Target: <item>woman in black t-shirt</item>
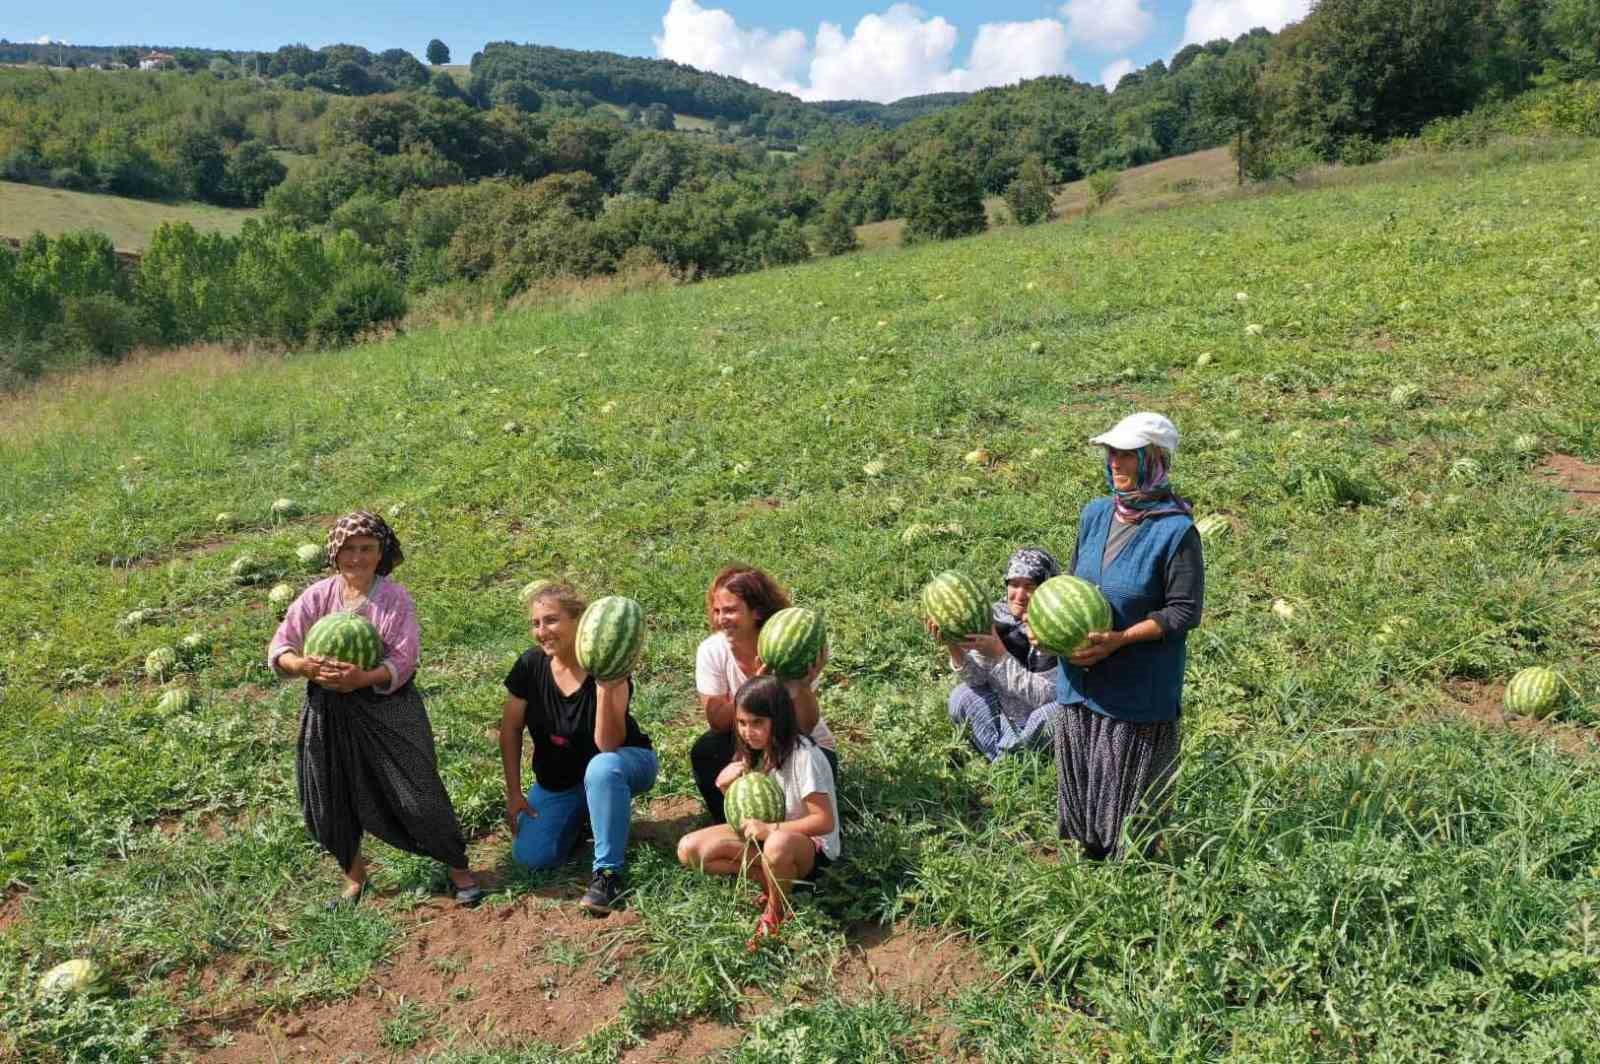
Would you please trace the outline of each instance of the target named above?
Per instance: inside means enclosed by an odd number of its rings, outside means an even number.
[[[576,653],[577,624],[586,604],[568,584],[552,584],[539,589],[529,602],[530,627],[537,645],[521,655],[504,681],[508,692],[499,733],[506,787],[506,820],[514,834],[513,858],[529,868],[549,868],[564,862],[574,849],[584,821],[593,828],[595,850],[591,883],[580,904],[596,915],[608,915],[621,892],[621,875],[630,825],[631,797],[651,789],[658,773],[657,752],[628,711],[632,690],[631,676],[599,683],[578,664]],[[524,795],[522,783],[522,737],[525,729],[532,739],[534,784]]]

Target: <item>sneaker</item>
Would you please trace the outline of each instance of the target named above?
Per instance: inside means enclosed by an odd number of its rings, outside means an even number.
[[[588,889],[578,903],[590,913],[597,916],[607,916],[615,909],[622,892],[620,877],[616,871],[609,869],[594,870]]]

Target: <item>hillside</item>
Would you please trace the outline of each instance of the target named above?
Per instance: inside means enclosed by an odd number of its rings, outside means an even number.
[[[104,194],[87,193],[0,181],[0,237],[22,239],[39,230],[52,237],[68,231],[90,229],[106,233],[120,251],[143,251],[157,226],[165,222],[188,222],[198,230],[237,233],[247,218],[260,212],[250,209],[222,208],[199,204],[168,204]]]
[[[255,1060],[386,1055],[468,1060],[796,1059],[821,1046],[838,1060],[1246,1060],[1584,1059],[1600,1035],[1599,645],[1596,641],[1600,463],[1600,223],[1593,186],[1600,144],[1553,143],[1396,161],[1331,187],[1091,218],[614,297],[587,296],[345,350],[219,362],[184,354],[77,377],[0,408],[0,1058]],[[915,595],[931,573],[956,566],[999,595],[1003,562],[1022,543],[1071,555],[1080,506],[1105,488],[1090,436],[1136,408],[1167,412],[1184,432],[1173,483],[1202,513],[1227,515],[1229,532],[1206,542],[1206,619],[1190,640],[1177,799],[1153,857],[1086,863],[1057,838],[1053,764],[971,758],[946,717],[951,670],[921,628]],[[374,846],[378,892],[353,910],[323,912],[338,876],[305,838],[292,774],[301,692],[268,676],[261,658],[276,619],[266,589],[227,575],[247,552],[298,588],[311,580],[292,552],[356,506],[391,515],[424,631],[421,674],[444,776],[494,894],[479,911],[451,909],[434,864]],[[833,652],[818,696],[840,744],[845,857],[772,944],[748,953],[753,890],[680,869],[674,840],[700,822],[685,755],[700,726],[692,668],[710,575],[734,558],[766,566],[827,619]],[[509,865],[495,727],[508,663],[529,643],[516,589],[550,574],[639,599],[651,625],[632,709],[662,754],[662,777],[636,808],[627,911],[598,924],[573,914],[589,861],[530,876]],[[1552,719],[1505,721],[1498,706],[1506,677],[1533,662],[1559,668],[1574,689]],[[144,657],[192,632],[202,637],[179,679],[201,694],[197,708],[163,717]],[[66,1003],[29,990],[43,968],[78,954],[106,963],[116,992]],[[285,495],[308,516],[274,520],[267,505]]]

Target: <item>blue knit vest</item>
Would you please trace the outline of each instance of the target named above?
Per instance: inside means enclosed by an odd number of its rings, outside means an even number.
[[[1165,605],[1165,576],[1167,565],[1193,521],[1181,513],[1144,519],[1108,568],[1102,562],[1114,512],[1114,500],[1108,496],[1092,500],[1082,511],[1078,534],[1078,557],[1074,575],[1098,585],[1111,605],[1115,630],[1131,627]],[[1064,704],[1082,703],[1103,716],[1138,723],[1168,722],[1178,719],[1186,657],[1186,633],[1153,641],[1128,645],[1088,669],[1072,666],[1062,659],[1057,682],[1057,700]]]

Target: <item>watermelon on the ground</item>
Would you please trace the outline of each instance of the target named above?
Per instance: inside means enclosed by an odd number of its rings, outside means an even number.
[[[304,640],[303,651],[305,655],[328,659],[366,669],[373,669],[381,659],[382,645],[378,632],[372,623],[357,613],[338,612],[324,616],[314,624]]]
[[[963,573],[947,570],[934,577],[922,590],[921,601],[924,613],[938,627],[941,637],[957,640],[989,631],[991,627],[989,606],[977,584]]]
[[[1088,581],[1062,573],[1047,580],[1035,590],[1028,607],[1028,624],[1040,647],[1061,656],[1069,656],[1086,645],[1087,633],[1110,630],[1113,615],[1109,603],[1098,587]]]
[[[724,809],[727,822],[737,833],[747,819],[774,824],[781,822],[786,815],[786,800],[781,785],[769,774],[759,771],[747,770],[730,784],[725,793]]]
[[[642,650],[644,639],[644,623],[642,607],[630,597],[612,595],[597,600],[585,609],[578,622],[576,649],[578,663],[598,680],[607,681],[619,678],[631,672]]]
[[[172,647],[159,647],[149,653],[145,660],[145,672],[150,676],[159,679],[171,674],[177,670],[178,662],[178,655]]]
[[[280,583],[273,586],[268,593],[268,602],[279,609],[284,609],[292,603],[296,596],[295,589],[290,584]]]
[[[234,582],[240,585],[247,585],[257,583],[263,580],[267,573],[267,568],[261,561],[251,554],[244,554],[234,560],[229,567],[229,573]]]
[[[766,621],[759,633],[757,645],[758,655],[772,673],[783,679],[795,679],[805,676],[812,668],[826,643],[826,628],[819,614],[805,607],[790,607],[779,611]]]
[[[279,518],[284,518],[296,516],[300,513],[300,507],[294,500],[287,498],[278,498],[270,505],[270,511],[273,516]]]
[[[1563,680],[1559,673],[1546,667],[1532,666],[1521,670],[1513,676],[1504,693],[1504,708],[1515,715],[1543,718],[1554,710],[1560,699]]]
[[[1202,539],[1207,541],[1227,535],[1232,529],[1231,523],[1225,515],[1213,513],[1202,517],[1195,522],[1195,528]]]
[[[297,560],[304,566],[313,570],[322,568],[326,562],[326,552],[324,548],[316,544],[310,543],[304,543],[297,547],[295,552]]]
[[[157,703],[156,709],[163,714],[169,714],[187,712],[195,707],[197,700],[193,692],[186,688],[174,688],[163,693]]]
[[[57,965],[42,975],[38,984],[38,991],[41,995],[64,994],[77,994],[96,995],[106,992],[109,984],[104,971],[93,959],[76,958]]]

